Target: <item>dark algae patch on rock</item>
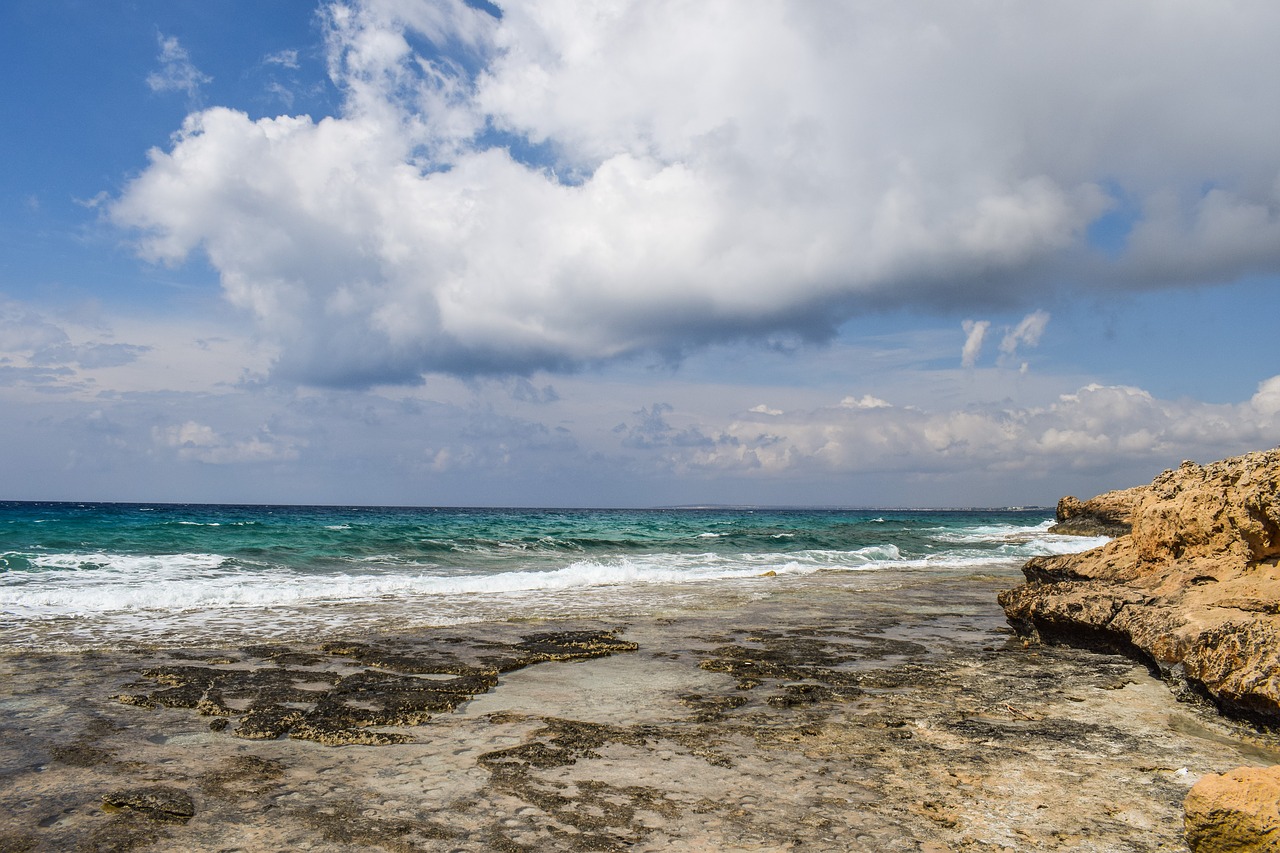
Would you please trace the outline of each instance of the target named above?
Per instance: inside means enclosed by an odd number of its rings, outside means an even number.
[[[159,822],[185,823],[195,815],[195,806],[191,796],[184,791],[166,786],[155,785],[136,788],[121,789],[103,795],[102,800],[105,808],[112,810],[128,809]]]
[[[418,726],[497,686],[499,674],[537,663],[587,659],[636,649],[608,632],[554,632],[531,635],[516,643],[484,645],[476,663],[465,663],[446,648],[419,647],[405,638],[376,643],[338,641],[322,645],[323,656],[276,646],[247,646],[239,658],[221,658],[218,666],[172,665],[143,669],[145,680],[128,685],[135,690],[157,683],[162,687],[118,694],[118,701],[145,708],[165,707],[194,709],[205,715],[240,720],[231,733],[245,739],[274,739],[287,735],[332,746],[349,744],[382,745],[409,742],[413,735],[380,729]]]

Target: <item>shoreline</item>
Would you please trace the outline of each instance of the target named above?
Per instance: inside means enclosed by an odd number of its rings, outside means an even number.
[[[834,577],[779,587],[768,598],[727,601],[706,609],[620,618],[511,621],[267,646],[0,653],[5,689],[0,705],[0,850],[388,850],[461,851],[580,850],[1182,850],[1182,800],[1203,774],[1280,761],[1276,739],[1174,699],[1162,682],[1128,658],[1062,647],[1028,647],[1013,637],[994,598],[1010,579],[989,576],[852,585]],[[492,687],[412,725],[354,726],[405,740],[393,744],[328,746],[290,734],[257,740],[234,736],[269,682],[305,690],[280,700],[300,715],[337,702],[348,721],[396,703],[396,688],[457,677],[435,670],[446,659],[470,668],[507,661]],[[530,635],[609,632],[635,649],[573,660],[528,658]],[[128,705],[115,696],[159,697],[177,669],[222,673],[219,711],[206,681],[199,694]],[[362,695],[336,685],[371,684]]]

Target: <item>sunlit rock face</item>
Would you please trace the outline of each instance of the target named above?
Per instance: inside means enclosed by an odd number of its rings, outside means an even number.
[[[1137,653],[1156,666],[1180,688],[1208,698],[1229,714],[1280,725],[1280,448],[1226,459],[1203,466],[1190,462],[1161,474],[1148,486],[1068,504],[1068,515],[1078,519],[1109,514],[1112,521],[1123,520],[1122,505],[1130,504],[1131,531],[1096,549],[1080,554],[1033,558],[1024,568],[1028,583],[1000,594],[1000,602],[1014,628],[1029,638],[1122,648]]]
[[[1187,843],[1194,853],[1258,853],[1280,849],[1280,765],[1267,768],[1239,768],[1223,774],[1207,774],[1190,790],[1185,802],[1185,827]]]

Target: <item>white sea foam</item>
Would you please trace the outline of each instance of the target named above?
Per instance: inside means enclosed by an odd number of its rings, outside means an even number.
[[[1051,519],[1033,526],[1006,524],[980,525],[958,529],[952,528],[934,528],[931,537],[940,542],[953,543],[980,543],[1022,540],[1045,534],[1054,523]]]
[[[71,570],[79,572],[90,572],[96,570],[107,570],[111,573],[125,576],[172,573],[181,578],[192,572],[199,572],[222,566],[229,561],[223,555],[200,553],[169,555],[135,555],[94,552],[81,552],[40,554],[29,558],[32,565],[47,569]]]
[[[1031,556],[1075,552],[1105,543],[1105,538],[1052,536],[1048,522],[1030,526],[1009,524],[928,530],[937,552],[921,554],[918,537],[909,556],[891,542],[846,550],[787,550],[793,531],[770,533],[777,543],[771,551],[722,553],[726,533],[688,531],[700,552],[612,553],[586,552],[577,559],[552,535],[529,541],[417,539],[420,544],[434,547],[432,556],[411,551],[333,558],[301,570],[271,562],[271,556],[233,559],[218,553],[138,555],[91,550],[80,552],[39,551],[37,544],[12,555],[14,568],[0,571],[0,630],[5,641],[21,643],[26,626],[54,634],[128,638],[207,635],[293,630],[305,635],[346,625],[366,629],[381,619],[394,626],[411,622],[441,624],[483,618],[575,613],[606,605],[621,609],[697,600],[704,596],[772,594],[780,583],[826,583],[819,574],[857,573],[855,584],[894,582],[895,573],[929,573],[957,577],[997,569],[1014,575],[1017,565]],[[350,529],[346,523],[326,526],[333,530]]]
[[[996,553],[1011,557],[1020,557],[1024,559],[1035,556],[1078,553],[1099,547],[1109,541],[1109,537],[1102,536],[1094,537],[1050,534],[1047,530],[1055,524],[1051,519],[1034,526],[1021,526],[1004,524],[977,526],[960,530],[939,528],[932,532],[932,538],[939,542],[955,545],[997,545]]]
[[[848,551],[803,551],[792,553],[713,554],[655,554],[578,560],[562,566],[540,570],[482,572],[444,569],[427,564],[389,567],[375,574],[352,563],[350,572],[306,574],[267,565],[233,562],[218,554],[142,556],[101,553],[42,554],[31,559],[45,572],[8,575],[0,593],[0,612],[28,618],[151,611],[176,612],[215,608],[231,609],[309,606],[341,602],[368,602],[389,598],[454,597],[478,594],[505,595],[614,586],[672,585],[824,571],[863,571],[903,561],[897,546],[883,545]]]

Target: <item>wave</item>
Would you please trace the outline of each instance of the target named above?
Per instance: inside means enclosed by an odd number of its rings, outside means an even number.
[[[1054,520],[1045,520],[1035,525],[1020,525],[1008,523],[984,524],[958,528],[940,527],[929,528],[929,533],[936,541],[951,543],[969,543],[1014,540],[1046,534],[1054,524]]]
[[[0,611],[29,618],[136,611],[187,611],[204,608],[266,608],[366,602],[389,598],[452,597],[483,593],[508,595],[612,586],[671,585],[746,579],[766,575],[798,575],[824,571],[865,571],[905,562],[897,546],[885,545],[846,551],[807,551],[726,556],[715,554],[660,554],[584,559],[546,570],[482,572],[423,566],[401,566],[401,570],[374,573],[357,571],[304,574],[262,564],[249,566],[216,554],[187,554],[162,557],[100,554],[48,555],[33,559],[46,571],[29,575],[30,583],[7,583],[0,591]]]
[[[93,552],[87,553],[36,554],[26,557],[27,562],[33,567],[47,570],[81,572],[105,570],[127,576],[138,574],[153,574],[159,576],[169,573],[174,573],[179,576],[202,572],[229,564],[229,558],[219,554],[195,553],[171,555],[136,555]]]

